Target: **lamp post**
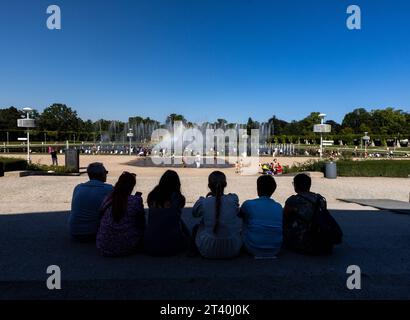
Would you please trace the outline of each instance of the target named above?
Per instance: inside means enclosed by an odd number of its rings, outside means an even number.
[[[313,131],[316,133],[320,133],[320,148],[319,152],[320,154],[320,158],[322,158],[323,154],[323,133],[330,133],[331,131],[331,125],[326,124],[324,123],[324,119],[326,116],[326,114],[322,113],[318,115],[321,121],[321,123],[320,124],[314,125]]]
[[[46,148],[47,142],[47,134],[48,133],[44,132],[44,144],[45,148],[44,151],[46,154],[47,150],[47,146]]]
[[[323,130],[321,131],[320,146],[320,158],[324,157],[323,156]],[[320,116],[319,117],[321,121],[321,124],[323,127],[324,123],[324,119],[326,116],[326,114],[322,113],[318,115]]]
[[[367,147],[370,140],[370,137],[368,136],[368,132],[365,132],[365,134],[362,138],[363,142],[364,140],[365,148],[365,159],[367,156]]]
[[[30,112],[34,111],[32,110],[34,109],[30,108],[26,107],[28,108],[23,108],[23,110],[26,114],[26,117],[21,119],[18,119],[17,122],[18,127],[25,127],[27,130],[27,162],[29,163],[31,162],[30,155],[30,135],[29,128],[33,128],[35,127],[35,123],[33,118],[32,120],[30,117]]]
[[[131,142],[133,135],[134,137],[133,130],[132,128],[129,128],[129,132],[128,132],[127,136],[129,139],[129,154],[131,157]]]

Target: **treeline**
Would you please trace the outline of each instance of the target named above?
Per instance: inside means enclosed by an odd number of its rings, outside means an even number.
[[[183,115],[171,114],[162,123],[156,120],[137,116],[129,118],[128,122],[101,119],[97,121],[85,120],[81,119],[75,110],[63,104],[53,104],[40,113],[34,110],[30,116],[36,120],[37,127],[32,131],[33,138],[42,141],[61,141],[65,140],[76,141],[99,141],[102,134],[116,135],[122,133],[127,132],[130,127],[137,131],[142,135],[147,131],[162,127],[172,126],[175,121],[181,121],[189,128],[196,124],[187,120]],[[326,123],[332,125],[332,133],[327,135],[329,139],[344,140],[348,143],[357,138],[362,137],[365,131],[374,138],[381,140],[390,139],[404,139],[410,137],[410,113],[402,110],[392,108],[376,109],[369,112],[360,107],[345,115],[341,124],[329,119]],[[314,124],[320,123],[319,112],[313,112],[302,120],[287,122],[274,116],[262,124],[249,118],[243,126],[249,129],[258,128],[262,125],[269,131],[268,135],[270,142],[298,142],[304,139],[316,139],[317,135],[312,132]],[[6,141],[6,134],[9,141],[15,141],[22,129],[17,127],[17,119],[24,117],[24,112],[14,107],[0,109],[0,141]],[[238,124],[230,123],[224,119],[218,119],[214,122],[202,124],[202,128],[208,124],[218,128],[234,128]],[[114,135],[108,139],[117,140]],[[139,133],[135,132],[137,138]]]

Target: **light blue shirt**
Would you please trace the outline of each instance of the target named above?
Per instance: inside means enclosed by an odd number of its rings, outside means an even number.
[[[258,257],[273,257],[280,251],[283,239],[282,226],[283,214],[283,210],[281,205],[269,197],[264,196],[257,199],[245,201],[242,205],[240,211],[240,216],[244,219],[243,234],[243,239],[245,247],[248,252]]]
[[[78,185],[74,189],[71,206],[71,212],[69,220],[70,235],[93,235],[97,233],[100,222],[100,214],[99,210],[102,203],[105,198],[113,189],[112,185],[107,184],[97,180],[92,180]]]

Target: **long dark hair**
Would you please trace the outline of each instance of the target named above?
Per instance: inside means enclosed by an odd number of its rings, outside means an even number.
[[[176,171],[171,170],[167,170],[160,179],[159,183],[150,193],[147,198],[148,206],[151,207],[155,206],[160,207],[164,207],[166,203],[170,201],[173,193],[176,193],[177,195],[181,195],[181,184],[180,179]]]
[[[214,171],[209,175],[208,180],[208,186],[210,189],[212,194],[215,198],[215,213],[216,211],[215,220],[215,224],[213,230],[214,233],[216,234],[219,228],[220,213],[221,205],[221,199],[224,192],[224,190],[227,185],[226,177],[224,173],[220,171]]]
[[[123,172],[119,178],[117,183],[115,184],[114,189],[112,195],[112,217],[115,222],[119,222],[126,212],[128,204],[128,198],[131,194],[136,184],[136,175],[128,172]]]

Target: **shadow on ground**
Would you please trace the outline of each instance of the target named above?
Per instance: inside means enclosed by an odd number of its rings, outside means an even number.
[[[285,251],[277,260],[255,260],[251,257],[244,255],[232,260],[215,261],[199,258],[189,258],[184,255],[168,258],[157,258],[141,255],[122,258],[101,258],[93,244],[77,244],[70,241],[67,231],[68,212],[42,213],[28,213],[16,215],[0,215],[0,299],[229,299],[410,299],[410,217],[383,211],[332,211],[345,233],[344,243],[336,248],[331,257],[306,257]],[[59,265],[62,271],[62,290],[49,291],[46,287],[46,270],[48,265]],[[347,289],[346,284],[347,277],[346,270],[349,265],[359,265],[362,271],[362,289],[353,291]],[[190,216],[190,209],[184,209],[184,218],[191,227],[196,222]]]

